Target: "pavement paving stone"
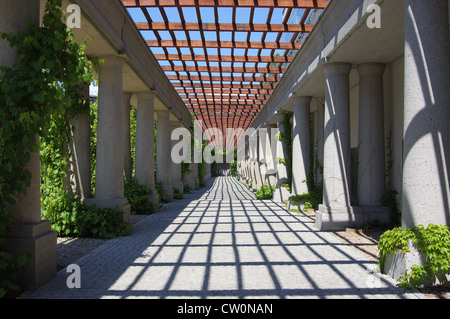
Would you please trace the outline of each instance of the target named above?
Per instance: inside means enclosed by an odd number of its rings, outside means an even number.
[[[166,205],[157,213],[149,216],[136,224],[131,236],[113,239],[75,262],[81,268],[81,289],[69,289],[66,282],[70,274],[65,269],[61,270],[53,280],[36,290],[25,293],[24,298],[35,299],[80,298],[84,299],[113,298],[240,298],[384,298],[423,298],[420,293],[399,289],[391,278],[374,272],[376,264],[362,256],[355,248],[338,240],[329,233],[316,231],[312,220],[287,211],[284,206],[272,201],[258,201],[246,187],[232,177],[221,177],[209,180],[207,189],[194,191],[183,199]]]

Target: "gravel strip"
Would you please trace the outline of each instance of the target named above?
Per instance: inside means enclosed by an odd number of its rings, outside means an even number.
[[[63,269],[85,255],[86,255],[93,251],[100,246],[106,243],[109,239],[85,238],[67,238],[57,237],[57,272]],[[147,215],[130,215],[130,221],[132,225],[136,224],[147,217]]]

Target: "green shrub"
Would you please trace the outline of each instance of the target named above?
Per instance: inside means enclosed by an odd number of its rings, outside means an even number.
[[[167,194],[168,196],[168,194],[164,192],[162,182],[160,181],[156,181],[155,183],[155,187],[157,192],[159,196],[160,203],[168,203]]]
[[[184,184],[183,187],[183,193],[185,194],[189,194],[193,191],[192,190],[189,184]]]
[[[145,185],[140,185],[135,178],[134,178],[129,181],[125,181],[124,188],[124,192],[126,199],[127,197],[128,202],[131,206],[131,214],[149,215],[155,212],[155,209],[153,205],[150,201],[149,197],[152,193],[151,189]]]
[[[29,259],[33,256],[26,254],[16,257],[6,252],[0,251],[0,299],[5,298],[9,298],[11,294],[17,293],[21,288],[15,281],[19,273],[25,270],[28,265]]]
[[[311,199],[311,195],[309,193],[305,193],[303,194],[290,196],[289,199],[290,203],[293,205],[297,205],[304,204],[304,209],[314,209],[314,207]]]
[[[416,288],[425,285],[429,282],[435,282],[437,278],[442,283],[447,282],[446,275],[450,275],[450,231],[448,226],[430,224],[427,229],[421,225],[408,229],[397,228],[387,231],[381,236],[378,244],[378,248],[380,252],[379,266],[382,272],[388,255],[400,252],[405,253],[410,252],[407,241],[411,241],[425,257],[425,260],[421,266],[415,265],[405,272],[403,276],[398,279],[402,288]]]
[[[174,199],[183,199],[183,192],[182,194],[178,188],[173,188],[174,192]]]
[[[105,239],[109,239],[122,236],[126,236],[130,234],[131,226],[127,225],[123,220],[123,211],[118,208],[105,208],[94,206],[88,206],[81,202],[79,198],[72,198],[67,195],[61,198],[61,200],[58,213],[48,213],[42,217],[49,220],[52,224],[52,230],[57,232],[60,237],[98,238]]]
[[[257,190],[255,195],[258,200],[269,200],[273,199],[273,193],[276,187],[272,186],[265,185],[260,188],[262,189]]]

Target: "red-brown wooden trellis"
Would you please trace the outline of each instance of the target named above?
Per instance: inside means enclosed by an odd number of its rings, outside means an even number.
[[[225,134],[226,128],[238,128],[247,129],[262,109],[279,82],[280,78],[293,58],[291,52],[301,47],[297,40],[300,33],[309,33],[314,26],[306,22],[312,10],[325,8],[330,0],[121,0],[125,8],[139,8],[147,21],[135,23],[140,32],[153,31],[155,39],[145,41],[150,48],[160,48],[163,53],[154,54],[156,59],[166,63],[161,66],[190,111],[195,114],[195,119],[203,121],[203,128],[217,128]],[[219,8],[232,8],[231,23],[220,23]],[[256,8],[268,8],[266,23],[254,23]],[[210,8],[214,13],[214,23],[202,22],[200,8]],[[195,22],[187,22],[183,10],[184,6],[195,8],[197,18]],[[170,21],[165,8],[176,8],[181,22]],[[299,23],[288,23],[294,8],[303,10]],[[238,21],[237,8],[247,8],[250,12],[246,22]],[[272,21],[274,12],[278,7],[285,10],[281,21]],[[163,21],[154,21],[148,11],[157,9]],[[216,41],[206,40],[205,32],[215,32]],[[247,34],[245,41],[237,41],[235,36],[238,32]],[[192,40],[189,34],[193,31],[200,33],[200,39]],[[221,40],[225,32],[231,33],[231,40]],[[251,40],[255,33],[260,34],[260,41]],[[268,33],[275,36],[275,41],[267,41]],[[196,54],[194,48],[202,49],[204,54]],[[161,32],[170,35],[170,39],[163,39]],[[181,40],[175,32],[185,32]],[[222,54],[222,49],[229,49],[229,54]],[[281,38],[286,34],[290,37],[287,41]],[[189,53],[182,52],[181,48],[187,48]],[[210,55],[211,48],[216,53]],[[250,50],[258,52],[250,55]]]

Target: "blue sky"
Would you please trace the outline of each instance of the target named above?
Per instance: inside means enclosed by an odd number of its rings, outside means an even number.
[[[198,17],[195,7],[183,7],[182,10],[184,18],[187,23],[191,22],[216,23],[213,7],[200,7],[200,17]],[[218,10],[219,23],[232,23],[232,15],[233,9],[230,7],[219,7]],[[255,8],[254,18],[252,22],[256,24],[265,24],[267,21],[269,10],[268,8]],[[250,23],[250,8],[238,7],[236,10],[236,23]],[[166,7],[164,9],[170,23],[171,22],[182,22],[177,8],[173,7]],[[135,22],[147,22],[145,17],[140,8],[129,8],[128,11],[130,15]],[[146,9],[154,22],[164,22],[159,9],[155,7]],[[270,23],[277,24],[281,23],[283,18],[283,8],[275,8]],[[205,41],[217,41],[217,36],[215,31],[204,31]],[[235,41],[247,41],[248,32],[235,32]],[[231,41],[232,36],[232,32],[220,32],[220,41]],[[143,31],[142,34],[145,40],[155,40],[156,38],[153,31]],[[190,40],[201,40],[201,33],[198,31],[189,31]],[[261,41],[262,32],[252,32],[250,36],[250,41]],[[267,33],[265,40],[267,42],[274,42],[278,33]],[[183,31],[174,31],[178,40],[186,40],[186,33]],[[159,34],[162,39],[167,40],[171,39],[169,32],[160,30]],[[302,16],[304,9],[294,9],[294,15],[298,10]],[[293,33],[286,33],[285,38],[289,40]],[[153,49],[154,53],[163,53],[157,49]],[[262,52],[262,55],[270,54],[270,49],[266,52]],[[221,54],[230,55],[231,53],[223,52]],[[218,53],[211,52],[213,55]]]
[[[195,23],[199,22],[206,23],[216,23],[215,19],[214,8],[210,7],[200,7],[200,17],[198,17],[196,7],[181,7],[185,22],[190,23]],[[269,8],[255,8],[253,21],[250,21],[250,8],[238,7],[236,10],[236,23],[244,23],[265,24],[268,18]],[[255,56],[259,53],[259,49],[249,49],[246,53],[246,49],[238,49],[222,48],[193,48],[194,54],[203,55],[241,56],[245,54],[249,56]],[[232,23],[233,7],[218,7],[218,13],[219,23]],[[166,7],[161,10],[164,10],[169,22],[182,22],[177,7]],[[140,8],[127,8],[132,19],[136,22],[148,22]],[[221,66],[226,67],[232,66],[237,67],[267,67],[268,63],[239,63],[221,62]],[[165,22],[160,13],[160,8],[150,6],[147,10],[153,22]],[[282,23],[284,9],[280,8],[275,8],[269,23],[276,24]],[[202,31],[206,41],[217,41],[217,33],[214,31]],[[258,42],[262,41],[263,32],[251,32],[250,37],[250,42]],[[246,41],[248,36],[248,32],[235,32],[235,41]],[[143,38],[146,40],[156,40],[154,31],[142,31]],[[232,41],[232,32],[220,32],[220,41]],[[292,17],[303,15],[304,9],[294,9],[291,18],[293,23],[299,23],[298,19]],[[201,31],[189,31],[189,36],[191,40],[201,40]],[[264,42],[274,42],[279,34],[267,32]],[[172,40],[171,34],[167,31],[159,31],[158,33],[162,40]],[[186,31],[174,31],[177,40],[186,40]],[[280,41],[290,41],[293,35],[292,33],[284,33]],[[154,54],[161,54],[165,53],[162,48],[150,48]],[[182,54],[191,55],[190,48],[179,48]],[[272,50],[264,49],[260,53],[264,57],[272,54]],[[170,48],[165,48],[169,54],[178,54],[177,48]],[[210,67],[219,66],[219,62],[209,62]],[[186,66],[194,66],[195,62],[185,61]],[[285,55],[285,50],[276,50],[275,52],[281,55]],[[169,65],[169,62],[159,60],[160,65]],[[200,66],[205,66],[208,64],[200,61],[196,63]],[[171,61],[176,65],[182,65],[181,61]],[[167,75],[176,74],[173,72],[166,72]],[[249,76],[253,74],[244,74],[244,76]],[[186,72],[180,72],[181,76]],[[228,76],[232,74],[222,74]]]

